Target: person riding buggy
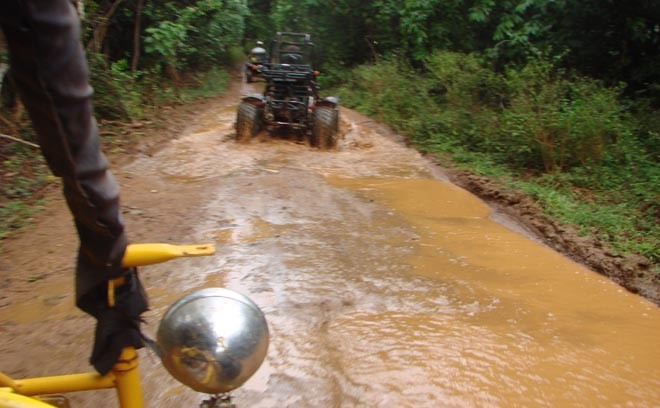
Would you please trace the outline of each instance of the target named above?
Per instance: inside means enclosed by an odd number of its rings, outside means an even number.
[[[268,56],[266,51],[263,47],[263,42],[257,40],[257,47],[253,48],[250,52],[246,64],[246,82],[250,83],[254,81],[254,78],[259,77],[263,78],[262,69],[262,64],[268,62]]]

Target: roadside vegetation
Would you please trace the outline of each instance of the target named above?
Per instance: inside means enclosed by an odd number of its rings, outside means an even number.
[[[275,31],[309,32],[316,43],[322,86],[339,94],[342,103],[384,122],[406,136],[415,147],[436,157],[443,164],[497,180],[503,187],[532,197],[552,218],[577,228],[586,236],[596,237],[614,253],[643,255],[654,264],[657,281],[660,256],[660,170],[659,165],[660,111],[660,3],[647,1],[607,2],[595,0],[398,0],[321,2],[314,0],[178,0],[174,1],[114,0],[78,0],[83,16],[84,39],[96,92],[95,107],[107,148],[121,146],[124,130],[149,119],[165,105],[178,104],[220,93],[228,79],[227,68],[239,66],[246,52],[259,40],[267,41]],[[35,192],[52,181],[34,148],[0,138],[0,217],[0,239],[25,222],[35,207]],[[3,107],[0,113],[0,133],[34,142],[26,117],[7,86],[3,86]]]
[[[532,59],[520,68],[497,73],[478,55],[443,51],[432,54],[425,62],[425,72],[421,74],[395,59],[353,69],[348,84],[337,89],[343,103],[388,124],[409,137],[412,144],[422,151],[434,155],[444,165],[461,168],[499,180],[505,187],[529,194],[550,215],[567,224],[575,226],[585,235],[593,235],[619,253],[639,253],[656,263],[660,260],[659,194],[660,170],[656,149],[660,142],[657,119],[644,112],[632,113],[621,99],[621,87],[608,87],[595,80],[562,70],[555,62],[541,58]]]

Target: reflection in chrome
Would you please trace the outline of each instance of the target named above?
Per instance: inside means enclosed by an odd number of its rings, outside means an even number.
[[[184,384],[197,391],[212,394],[218,394],[228,392],[240,386],[256,372],[265,358],[269,341],[269,331],[264,315],[257,305],[247,297],[232,290],[221,288],[208,288],[186,295],[171,306],[161,321],[157,335],[158,343],[162,350],[162,359],[163,363],[172,376]]]

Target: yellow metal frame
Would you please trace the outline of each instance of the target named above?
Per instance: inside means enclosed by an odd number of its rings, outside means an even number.
[[[52,408],[52,405],[30,397],[40,395],[55,394],[115,388],[117,392],[119,407],[124,408],[144,408],[141,388],[138,363],[138,356],[133,346],[122,349],[119,359],[108,374],[102,376],[97,373],[87,373],[31,378],[14,380],[0,371],[0,408]],[[215,253],[214,245],[182,245],[160,244],[131,244],[127,248],[121,265],[128,267],[148,265],[167,261],[175,258],[184,257],[211,255]],[[123,285],[123,279],[119,278],[108,282],[108,303],[110,307],[114,307],[114,288]]]

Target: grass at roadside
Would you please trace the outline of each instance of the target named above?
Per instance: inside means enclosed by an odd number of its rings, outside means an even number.
[[[0,163],[2,171],[0,173],[0,241],[11,235],[15,231],[30,223],[32,215],[43,207],[43,202],[40,198],[39,192],[50,183],[54,181],[54,177],[50,176],[44,160],[41,156],[39,149],[13,142],[5,144],[0,147]]]
[[[213,69],[207,72],[193,75],[194,80],[191,86],[188,87],[182,91],[182,98],[183,102],[187,102],[193,100],[201,98],[209,98],[221,95],[225,91],[230,80],[230,75],[228,71],[224,69]]]
[[[639,202],[634,195],[623,186],[619,189],[605,190],[600,189],[592,190],[578,187],[565,175],[546,174],[542,175],[515,172],[506,166],[496,163],[486,155],[464,151],[455,147],[429,146],[418,145],[418,150],[435,156],[442,165],[468,171],[475,174],[497,180],[503,188],[515,193],[523,193],[533,198],[548,215],[564,224],[574,227],[584,236],[591,236],[608,245],[614,253],[625,254],[641,254],[653,261],[658,274],[658,260],[660,260],[660,225],[643,210],[645,204]]]

